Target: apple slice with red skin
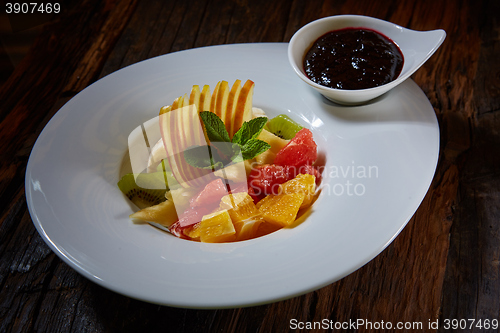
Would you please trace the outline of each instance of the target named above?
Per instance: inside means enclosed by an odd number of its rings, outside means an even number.
[[[198,85],[193,85],[193,87],[190,94],[189,101],[189,105],[194,105],[198,111],[199,113],[200,109],[200,102],[201,94],[200,89]]]
[[[209,85],[204,85],[200,94],[199,108],[198,112],[204,111],[208,111],[210,110],[211,96],[210,89]]]
[[[217,94],[215,102],[215,107],[211,110],[222,120],[226,119],[226,114],[228,113],[227,106],[228,99],[229,95],[229,86],[227,81],[220,81],[218,84]]]
[[[204,183],[203,177],[212,171],[197,168],[188,164],[184,158],[183,152],[193,147],[202,146],[206,146],[206,140],[201,121],[197,110],[191,106],[186,106],[163,113],[159,117],[161,135],[165,149],[168,162],[172,171],[173,175],[182,187],[195,187],[202,186]],[[208,148],[206,152],[206,157],[209,158]]]
[[[210,106],[209,111],[213,112],[215,113],[218,91],[221,83],[219,80],[216,85],[212,94],[210,102]]]
[[[236,105],[231,116],[232,120],[231,122],[232,124],[231,128],[235,131],[233,134],[242,126],[243,122],[248,121],[252,119],[252,107],[253,95],[255,84],[252,80],[247,80],[241,89],[237,101]]]
[[[224,118],[220,118],[222,119],[229,134],[229,137],[232,138],[234,134],[240,128],[236,128],[233,120],[236,112],[236,109],[240,93],[242,89],[241,86],[241,80],[236,80],[233,85],[229,93],[227,105],[227,111]]]

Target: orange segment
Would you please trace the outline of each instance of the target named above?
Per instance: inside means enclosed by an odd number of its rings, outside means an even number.
[[[246,240],[257,237],[257,232],[262,222],[265,222],[260,215],[258,217],[252,218],[245,220],[234,222],[234,226],[236,231],[236,240],[239,241]]]
[[[239,193],[229,194],[222,197],[220,204],[220,208],[228,210],[229,215],[230,215],[233,222],[247,219],[259,214],[253,200],[247,192],[237,192]]]
[[[301,209],[310,206],[312,202],[314,195],[316,186],[315,181],[316,179],[314,175],[306,174],[298,174],[295,178],[288,181],[280,185],[280,193],[284,194],[297,193],[302,193],[305,195],[303,203],[300,207]]]
[[[201,222],[200,222],[198,223],[197,223],[184,229],[183,232],[185,235],[195,241],[200,241],[200,228]]]
[[[264,220],[267,222],[284,227],[288,226],[294,222],[300,207],[303,202],[305,197],[304,193],[297,192],[297,193],[274,195],[268,195],[258,203],[259,210],[262,215]]]
[[[219,242],[224,242],[233,240],[236,232],[230,216],[227,210],[222,210],[203,216],[199,228],[200,238],[201,242],[208,242],[212,243]]]
[[[255,238],[270,234],[282,228],[283,227],[270,223],[264,222],[260,224],[255,236]]]
[[[246,240],[255,237],[258,228],[263,221],[262,217],[249,194],[245,192],[238,192],[240,193],[230,194],[225,196],[221,199],[220,208],[227,210],[233,222],[236,232],[236,240]]]

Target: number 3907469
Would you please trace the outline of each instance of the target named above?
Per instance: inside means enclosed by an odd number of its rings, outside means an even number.
[[[59,3],[29,3],[25,2],[23,3],[6,3],[5,9],[7,14],[25,14],[44,13],[49,14],[54,13],[58,14],[61,10],[61,7]]]

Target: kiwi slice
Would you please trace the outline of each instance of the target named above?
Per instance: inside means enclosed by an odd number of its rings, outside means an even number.
[[[285,114],[281,114],[273,118],[268,121],[265,127],[270,132],[283,139],[288,140],[292,139],[298,131],[300,131],[303,127],[298,124]]]
[[[161,172],[156,172],[152,173],[142,173],[137,176],[137,180],[134,174],[130,173],[123,176],[117,184],[120,190],[137,206],[141,209],[155,205],[156,205],[166,200],[165,194],[168,189],[168,185],[166,181],[165,173]]]

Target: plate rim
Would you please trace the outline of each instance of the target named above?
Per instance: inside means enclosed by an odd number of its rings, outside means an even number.
[[[35,142],[27,164],[25,176],[25,192],[28,205],[28,209],[34,225],[44,241],[51,249],[61,259],[73,269],[93,282],[98,284],[119,294],[136,299],[153,303],[171,306],[187,308],[230,308],[246,306],[251,306],[279,301],[307,293],[325,286],[334,282],[350,274],[366,264],[382,252],[389,245],[390,245],[405,227],[415,213],[422,202],[433,180],[438,163],[440,143],[439,128],[436,115],[434,113],[435,123],[437,126],[437,149],[433,167],[434,171],[433,175],[425,186],[427,189],[413,212],[386,244],[368,255],[369,259],[353,268],[348,272],[342,272],[340,277],[321,282],[293,292],[278,298],[267,299],[263,299],[259,302],[226,304],[178,304],[178,302],[157,302],[146,299],[137,294],[130,292],[124,292],[118,289],[114,289],[98,277],[87,270],[85,267],[81,266],[71,258],[71,254],[57,246],[46,232],[42,222],[39,218],[33,205],[32,196],[32,186],[30,174],[34,163],[31,158],[32,154],[37,148],[37,143],[44,138],[46,129],[50,128],[51,121],[63,115],[59,112],[72,100],[70,100],[58,110],[45,126]],[[117,72],[122,71],[143,62],[162,57],[168,57],[172,55],[187,52],[196,52],[202,49],[212,49],[219,48],[223,49],[235,47],[246,47],[266,45],[272,47],[276,44],[283,48],[284,55],[286,56],[286,46],[289,43],[241,43],[237,44],[229,44],[208,46],[179,51],[143,60],[137,63],[129,65],[118,70]],[[105,76],[101,79],[93,83],[78,93],[75,97],[81,94],[92,86],[96,85],[99,81],[116,73],[116,71]],[[415,86],[421,91],[421,89],[412,81]]]

